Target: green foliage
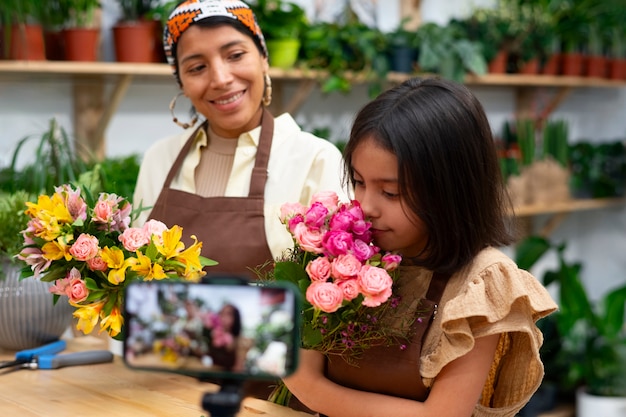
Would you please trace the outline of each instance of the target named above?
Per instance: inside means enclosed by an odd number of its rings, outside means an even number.
[[[521,154],[521,161],[523,166],[529,166],[534,162],[536,149],[535,124],[534,120],[530,119],[520,119],[516,121],[516,129],[517,141]]]
[[[543,157],[550,156],[556,161],[559,162],[562,167],[569,167],[569,155],[568,132],[568,124],[566,120],[548,120],[545,125],[543,131]]]
[[[76,27],[81,28],[94,27],[96,23],[95,16],[95,12],[100,6],[100,0],[59,0],[60,2],[65,4],[67,8],[70,12],[65,22],[68,27]]]
[[[26,207],[25,203],[32,200],[37,197],[24,191],[20,191],[11,194],[5,193],[0,193],[0,259],[14,261],[14,255],[18,254],[21,249],[23,241],[21,233],[26,227],[28,219],[24,212]]]
[[[420,26],[417,31],[417,36],[419,48],[419,54],[418,63],[421,70],[440,74],[444,77],[459,82],[463,82],[467,71],[481,76],[486,73],[487,65],[481,49],[481,45],[466,38],[464,31],[458,25],[452,24],[442,26],[431,22]]]
[[[282,39],[299,39],[304,29],[307,27],[308,23],[304,9],[297,4],[289,1],[279,0],[257,0],[248,2],[255,15],[263,33],[267,40]]]
[[[530,267],[547,252],[554,251],[558,259],[558,268],[544,273],[543,285],[557,284],[559,291],[558,303],[559,311],[537,323],[543,329],[546,343],[540,352],[546,369],[546,380],[556,382],[561,388],[573,390],[580,386],[585,385],[590,394],[608,396],[626,396],[626,284],[612,290],[595,302],[590,299],[580,277],[583,265],[578,262],[568,262],[564,255],[566,244],[553,244],[543,237],[531,236],[521,243],[516,254],[516,260],[521,267]]]
[[[117,0],[117,1],[121,8],[122,12],[121,20],[124,21],[131,22],[136,21],[147,18],[149,14],[160,2],[157,0]]]

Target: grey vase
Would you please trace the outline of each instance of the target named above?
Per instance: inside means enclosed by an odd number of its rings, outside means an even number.
[[[61,297],[55,306],[53,303],[53,296],[48,289],[52,284],[31,277],[20,280],[20,267],[5,260],[2,263],[2,271],[0,275],[0,348],[8,350],[20,350],[33,348],[59,339],[71,324],[73,308],[68,303],[66,297]]]

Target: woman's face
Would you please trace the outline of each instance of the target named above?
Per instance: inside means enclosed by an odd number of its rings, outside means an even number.
[[[197,25],[190,26],[181,36],[177,46],[177,57],[183,93],[189,98],[198,112],[205,116],[214,132],[221,137],[235,138],[259,125],[262,113],[261,102],[265,90],[264,75],[269,69],[267,58],[263,57],[250,37],[226,24],[208,28]]]
[[[372,231],[375,244],[385,251],[398,251],[401,255],[414,257],[420,253],[425,246],[427,239],[427,230],[422,221],[403,204],[398,185],[398,165],[396,156],[376,143],[373,138],[366,138],[355,148],[351,159],[354,181],[355,198],[359,201],[365,214],[372,223]]]
[[[219,314],[220,322],[225,330],[231,330],[234,324],[235,320],[233,306],[227,305],[220,310]]]

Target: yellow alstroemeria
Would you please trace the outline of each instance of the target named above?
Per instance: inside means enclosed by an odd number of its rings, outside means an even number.
[[[171,258],[178,255],[184,248],[184,244],[180,241],[182,237],[182,227],[175,225],[170,229],[163,231],[162,236],[162,244],[158,242],[158,239],[153,238],[153,242],[158,252],[162,254],[167,259]]]
[[[124,322],[122,314],[118,306],[114,306],[109,316],[105,316],[101,314],[101,330],[106,330],[109,335],[113,337],[117,336],[121,331],[122,326]]]
[[[54,261],[63,258],[67,261],[71,261],[72,257],[69,251],[70,247],[69,243],[73,240],[73,236],[69,235],[65,235],[67,236],[62,236],[50,242],[45,243],[42,247],[43,258],[48,260],[52,260]]]
[[[62,224],[72,224],[73,219],[69,211],[65,205],[64,199],[60,195],[55,193],[51,197],[47,195],[39,195],[37,203],[27,202],[28,209],[24,213],[38,220],[39,228],[36,232],[37,236],[49,241],[53,240],[60,235]]]
[[[194,240],[194,244],[178,254],[175,258],[175,260],[180,262],[185,265],[185,276],[193,270],[201,270],[202,266],[200,262],[200,256],[202,247],[202,243],[198,241],[195,235],[190,236]]]
[[[117,285],[125,281],[126,275],[126,269],[131,266],[131,262],[129,262],[124,258],[124,254],[122,250],[116,247],[103,247],[100,252],[100,256],[107,265],[109,269],[109,272],[107,278],[110,283],[116,285]]]
[[[104,304],[104,301],[100,301],[86,306],[69,303],[78,308],[73,312],[73,316],[79,320],[76,325],[76,329],[83,332],[85,334],[90,334],[93,330],[96,325],[97,325],[101,310]]]
[[[165,273],[162,266],[160,264],[156,263],[153,264],[150,258],[142,253],[138,251],[136,252],[137,258],[131,258],[127,261],[131,264],[131,270],[137,272],[143,279],[147,281],[155,279],[158,280],[164,279],[168,277]]]

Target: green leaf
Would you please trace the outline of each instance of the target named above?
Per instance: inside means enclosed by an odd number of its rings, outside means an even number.
[[[516,248],[515,259],[517,264],[521,269],[530,270],[535,263],[549,250],[551,246],[548,240],[540,236],[530,236],[519,243]]]

